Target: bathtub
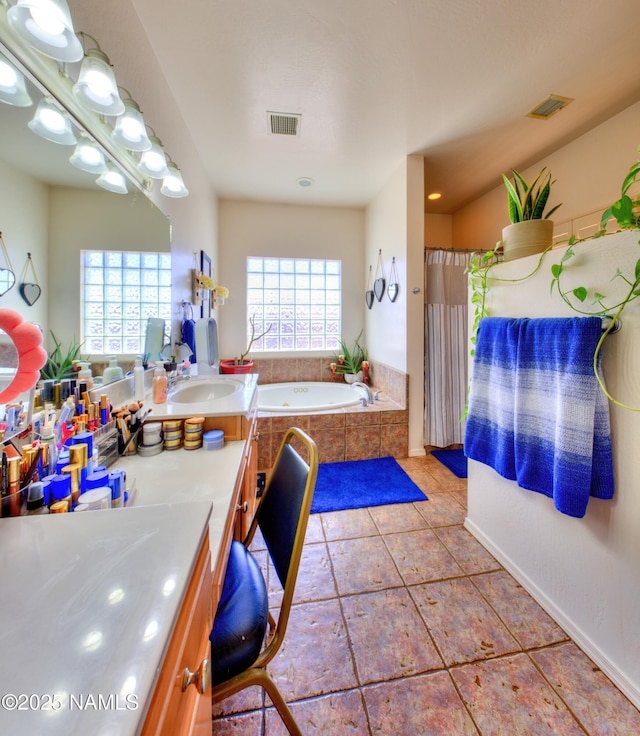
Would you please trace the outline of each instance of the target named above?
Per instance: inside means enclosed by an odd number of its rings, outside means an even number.
[[[291,382],[271,384],[258,385],[257,407],[258,411],[285,414],[331,411],[335,409],[359,405],[361,397],[365,396],[363,389],[340,383],[318,382]]]

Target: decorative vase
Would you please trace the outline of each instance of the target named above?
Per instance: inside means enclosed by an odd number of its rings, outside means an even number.
[[[362,370],[355,374],[345,373],[344,376],[345,382],[350,384],[356,382],[362,382],[363,378],[363,374]]]
[[[236,364],[235,360],[231,359],[232,360],[221,360],[219,364],[220,372],[222,374],[246,374],[251,373],[254,365],[253,360],[245,360],[240,364]]]
[[[553,221],[548,219],[537,219],[535,220],[527,220],[509,225],[502,230],[502,237],[504,257],[504,261],[508,261],[534,254],[540,254],[553,244]]]

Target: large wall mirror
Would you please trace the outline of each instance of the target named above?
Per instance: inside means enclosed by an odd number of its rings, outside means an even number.
[[[50,142],[35,134],[29,127],[39,101],[50,92],[41,81],[41,75],[31,74],[22,57],[17,57],[33,104],[23,107],[7,104],[0,100],[0,230],[15,276],[15,285],[0,297],[0,309],[11,309],[19,313],[25,322],[35,322],[42,330],[45,348],[50,349],[51,332],[65,347],[80,339],[80,255],[82,250],[170,252],[170,222],[139,187],[140,182],[128,180],[128,194],[119,194],[104,190],[96,185],[96,175],[79,170],[69,162],[76,146]],[[17,65],[9,40],[0,32],[0,54]],[[6,381],[12,368],[0,364],[0,372]],[[20,289],[22,283],[38,285],[40,293],[34,288]],[[0,352],[0,359],[11,352],[3,348]],[[10,342],[3,333],[0,344]],[[105,356],[89,356],[101,361]]]

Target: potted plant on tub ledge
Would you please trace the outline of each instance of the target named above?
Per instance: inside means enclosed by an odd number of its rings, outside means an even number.
[[[219,366],[221,374],[247,374],[252,372],[254,364],[253,360],[245,358],[249,353],[253,344],[258,340],[265,336],[271,329],[271,325],[261,333],[256,336],[255,317],[251,317],[249,320],[251,328],[251,335],[246,350],[240,354],[237,358],[225,360],[220,360]]]
[[[507,191],[509,216],[512,224],[502,230],[502,246],[505,261],[513,260],[525,256],[544,252],[553,244],[553,223],[549,218],[561,205],[557,205],[544,214],[553,183],[550,172],[544,167],[529,185],[516,169],[511,169],[514,178],[512,183],[504,173],[502,177]]]
[[[361,345],[360,340],[363,331],[361,331],[354,342],[353,347],[349,348],[344,339],[340,339],[340,353],[334,356],[335,361],[332,365],[332,371],[335,370],[335,374],[343,375],[345,382],[350,383],[359,382],[363,382],[363,363],[368,363],[368,357],[367,350]]]

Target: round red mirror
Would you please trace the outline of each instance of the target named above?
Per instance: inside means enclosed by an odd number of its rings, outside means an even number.
[[[33,323],[25,322],[18,312],[8,309],[0,309],[0,327],[9,337],[13,343],[18,355],[18,363],[17,370],[12,380],[0,393],[0,403],[8,403],[25,391],[29,390],[35,386],[40,377],[40,370],[46,362],[48,356],[42,345],[42,334],[40,328]]]

